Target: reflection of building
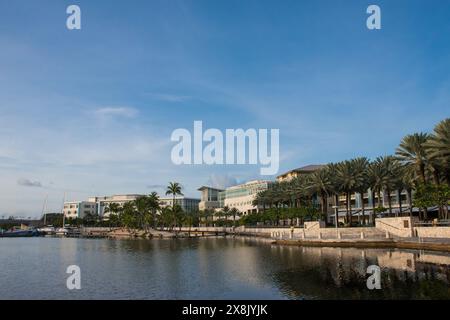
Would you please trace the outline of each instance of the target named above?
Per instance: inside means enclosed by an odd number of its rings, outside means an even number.
[[[220,209],[227,205],[230,209],[235,208],[244,214],[255,213],[259,211],[260,207],[253,205],[253,200],[255,200],[258,192],[266,190],[270,187],[271,181],[259,180],[254,180],[246,183],[230,187],[224,190],[203,186],[197,190],[202,191],[202,199],[199,205],[200,210],[211,209]]]
[[[66,218],[82,218],[89,214],[94,215],[95,215],[97,211],[96,208],[96,204],[95,202],[85,201],[67,201],[69,202],[64,202],[63,214],[64,214]]]
[[[287,182],[301,175],[306,174],[310,174],[326,166],[324,165],[308,165],[306,166],[291,170],[276,177],[278,183],[279,182]]]

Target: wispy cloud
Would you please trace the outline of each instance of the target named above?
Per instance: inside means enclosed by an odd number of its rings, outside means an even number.
[[[147,185],[147,188],[152,189],[165,189],[166,187],[165,185],[159,184],[150,184],[152,185]]]
[[[94,114],[97,116],[102,118],[117,117],[122,117],[131,118],[135,117],[138,113],[138,110],[134,108],[128,107],[105,107],[103,108],[95,109]]]
[[[18,179],[17,183],[21,186],[32,187],[42,187],[42,183],[39,181],[32,181],[28,179],[24,178],[20,178],[22,179]]]
[[[185,95],[181,95],[166,93],[147,93],[146,95],[150,96],[151,97],[156,100],[168,102],[183,102],[191,99],[193,97]]]
[[[222,189],[238,184],[238,179],[235,177],[231,176],[227,174],[223,175],[215,174],[211,174],[208,180],[207,184],[212,187]]]

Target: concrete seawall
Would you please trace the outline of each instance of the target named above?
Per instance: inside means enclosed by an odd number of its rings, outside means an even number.
[[[277,240],[273,242],[273,244],[297,246],[324,247],[342,247],[365,248],[391,248],[408,249],[425,250],[446,252],[450,252],[450,242],[447,243],[443,242],[421,242],[409,240],[364,240],[350,241],[340,240],[342,241],[334,240],[320,240],[322,241],[314,240]]]

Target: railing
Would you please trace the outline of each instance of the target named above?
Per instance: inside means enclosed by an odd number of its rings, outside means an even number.
[[[445,226],[450,226],[450,220],[439,220],[441,221],[423,222],[417,222],[413,225],[416,227],[428,227]]]

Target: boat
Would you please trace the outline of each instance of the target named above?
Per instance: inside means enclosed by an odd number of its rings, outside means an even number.
[[[30,237],[39,236],[39,232],[35,229],[20,229],[14,228],[11,230],[3,231],[0,231],[0,237]]]
[[[62,236],[66,236],[69,232],[70,231],[66,228],[57,228],[55,231],[55,235]]]
[[[40,228],[37,229],[40,234],[45,235],[54,235],[56,231],[54,227],[50,225],[48,226],[47,226]]]

